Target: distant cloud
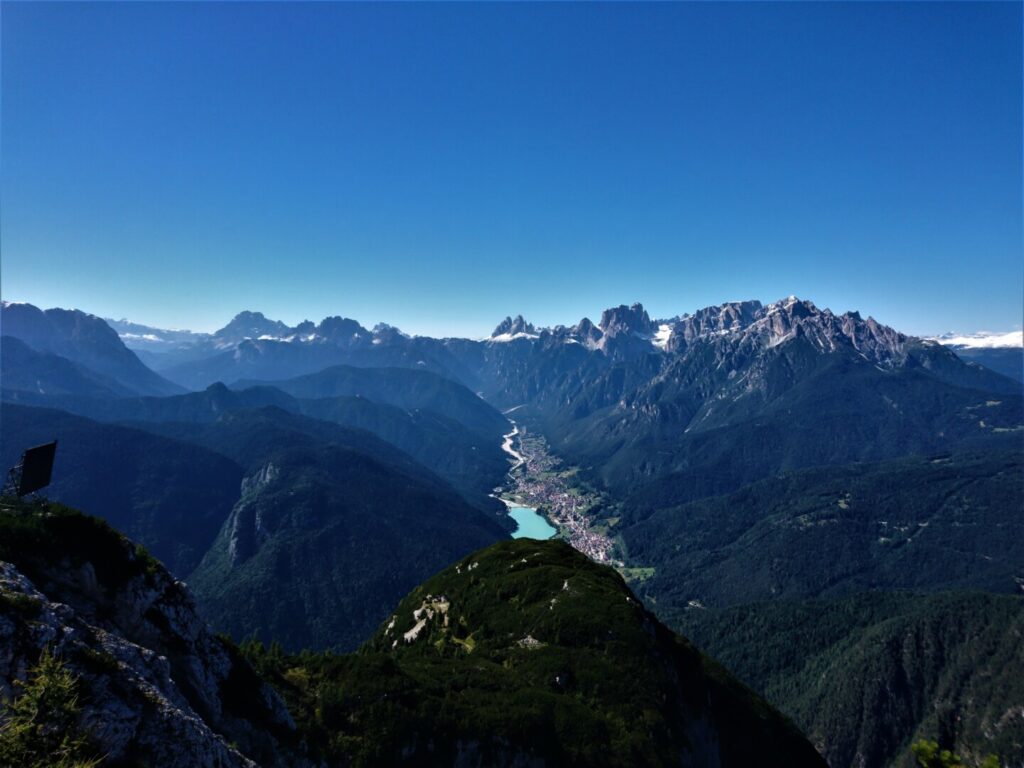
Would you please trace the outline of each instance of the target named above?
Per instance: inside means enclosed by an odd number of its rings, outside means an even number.
[[[981,332],[970,334],[957,334],[949,333],[930,338],[944,345],[968,348],[1003,348],[1024,347],[1024,331],[1017,330],[1003,333]]]

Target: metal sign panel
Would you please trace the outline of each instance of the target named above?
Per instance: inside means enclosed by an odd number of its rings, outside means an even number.
[[[24,453],[22,471],[18,491],[19,496],[30,494],[50,484],[57,442],[53,442],[27,449]]]

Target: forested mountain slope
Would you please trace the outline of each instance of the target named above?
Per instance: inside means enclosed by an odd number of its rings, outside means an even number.
[[[1017,451],[944,455],[791,473],[750,485],[734,493],[664,509],[621,532],[631,561],[653,568],[654,575],[642,585],[642,594],[655,601],[660,610],[670,611],[696,600],[708,606],[725,606],[762,600],[833,596],[878,589],[982,589],[1006,593],[1016,592],[1024,570],[1024,517],[1019,504],[1024,497],[1023,453]]]
[[[998,754],[1004,767],[1024,764],[1024,604],[1021,597],[971,593],[916,594],[867,592],[839,600],[764,603],[721,610],[690,609],[667,615],[670,624],[683,632],[800,725],[835,768],[859,766],[916,766],[908,745],[920,738],[940,741],[975,765],[988,754]]]
[[[49,694],[61,706],[39,708],[30,739],[44,741],[47,726],[75,736],[75,757],[99,757],[101,765],[137,763],[208,768],[341,764],[358,766],[464,764],[558,766],[685,766],[824,766],[824,762],[792,724],[646,611],[613,570],[596,565],[563,543],[526,541],[501,543],[467,556],[411,592],[360,652],[343,656],[307,653],[292,658],[250,642],[245,651],[254,671],[228,639],[213,635],[199,618],[188,589],[145,552],[98,520],[55,506],[3,501],[0,512],[0,689],[20,695],[44,683],[39,675],[69,674],[67,686]],[[287,707],[267,683],[283,692]]]
[[[199,563],[216,536],[238,498],[244,468],[222,454],[194,444],[119,425],[103,424],[56,410],[20,406],[7,403],[0,405],[0,460],[5,468],[14,465],[25,448],[58,439],[52,484],[45,490],[49,497],[94,513],[143,543],[180,578],[186,577]]]
[[[451,483],[477,507],[494,509],[496,502],[489,497],[493,488],[501,482],[507,470],[507,461],[500,447],[500,438],[491,433],[483,435],[454,418],[428,409],[409,409],[376,401],[372,396],[353,395],[308,399],[295,398],[274,387],[264,386],[233,390],[220,383],[212,385],[203,391],[168,397],[132,397],[84,396],[8,390],[5,378],[3,396],[10,402],[60,409],[101,421],[134,423],[141,428],[160,431],[159,423],[205,424],[219,420],[230,412],[271,406],[343,426],[367,431],[402,450]]]
[[[352,758],[354,764],[600,766],[820,766],[824,762],[791,725],[685,640],[669,631],[641,606],[614,570],[594,564],[565,543],[522,540],[497,544],[460,560],[410,593],[360,652],[346,657],[284,657],[257,647],[248,649],[255,666],[270,675],[323,755]]]

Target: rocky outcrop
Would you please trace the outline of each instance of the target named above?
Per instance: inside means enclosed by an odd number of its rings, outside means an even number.
[[[29,508],[13,513],[27,517],[44,516],[37,521],[50,542],[7,561],[0,560],[0,699],[13,697],[46,648],[78,677],[82,704],[80,727],[89,734],[98,752],[114,763],[121,761],[172,768],[229,768],[267,764],[304,765],[292,752],[296,728],[280,697],[256,675],[231,643],[213,634],[200,618],[186,584],[175,580],[156,560],[92,518]]]
[[[622,305],[604,310],[598,325],[585,318],[574,326],[537,329],[520,317],[505,319],[492,334],[493,340],[533,339],[540,348],[576,344],[616,361],[662,352],[672,358],[685,355],[696,346],[714,346],[717,365],[726,356],[739,352],[749,357],[799,338],[807,339],[820,353],[847,351],[887,368],[905,364],[911,351],[924,349],[928,346],[870,318],[864,320],[856,311],[837,315],[828,309],[820,309],[811,302],[792,296],[764,306],[760,301],[729,302],[666,320],[652,320],[642,304]]]
[[[7,699],[17,694],[13,681],[25,680],[46,647],[64,662],[77,677],[88,701],[79,724],[97,746],[99,751],[113,760],[143,759],[150,764],[165,766],[253,766],[257,765],[234,748],[196,713],[174,681],[168,658],[85,621],[68,605],[51,601],[10,563],[0,563],[0,595],[6,603],[23,605],[21,614],[8,610],[0,614],[0,693]]]
[[[574,328],[570,329],[571,338],[575,339],[591,350],[598,349],[598,345],[604,334],[601,329],[594,325],[589,318],[583,318]]]

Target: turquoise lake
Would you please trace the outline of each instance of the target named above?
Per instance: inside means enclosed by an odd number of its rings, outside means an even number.
[[[556,529],[547,522],[535,509],[521,506],[510,506],[508,511],[510,515],[516,522],[518,526],[516,531],[512,533],[513,538],[550,539],[557,533]]]

